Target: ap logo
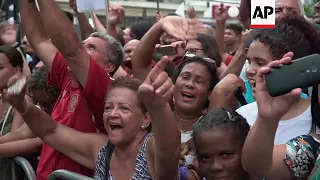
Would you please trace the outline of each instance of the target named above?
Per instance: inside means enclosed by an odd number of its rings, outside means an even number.
[[[275,26],[275,0],[264,0],[262,1],[258,0],[254,0],[252,1],[251,2],[251,28],[274,28]]]

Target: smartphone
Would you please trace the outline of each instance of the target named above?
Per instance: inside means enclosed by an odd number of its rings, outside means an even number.
[[[172,56],[177,54],[177,52],[175,48],[171,45],[165,45],[163,46],[159,47],[161,48],[156,49],[156,53],[159,54],[165,55],[168,56]]]
[[[320,84],[320,54],[311,54],[313,55],[306,56],[292,61],[292,63],[287,65],[282,65],[276,68],[271,68],[270,73],[266,74],[265,77],[269,94],[273,97],[289,93],[292,89],[297,88],[306,88],[311,86],[315,84]]]
[[[161,47],[156,49],[156,51],[154,55],[154,60],[158,62],[159,61],[160,61],[163,56],[173,56],[178,54],[176,49],[171,45],[163,45],[165,46],[161,46]]]

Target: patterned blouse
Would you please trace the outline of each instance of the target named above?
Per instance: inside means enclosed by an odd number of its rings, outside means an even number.
[[[151,180],[153,179],[150,174],[147,164],[147,143],[151,136],[152,138],[152,133],[149,133],[146,137],[138,153],[136,160],[136,165],[132,179],[133,180]],[[105,164],[107,154],[111,152],[107,152],[107,148],[108,142],[100,151],[96,162],[95,175],[95,180],[114,180],[114,178],[109,169],[109,172],[106,172],[106,162]]]
[[[312,171],[314,166],[320,164],[318,160],[319,151],[319,147],[320,143],[314,139],[311,135],[303,135],[295,138],[289,141],[286,145],[286,155],[284,159],[285,162],[293,173],[297,180],[302,180],[307,179]],[[319,173],[319,169],[315,174]]]

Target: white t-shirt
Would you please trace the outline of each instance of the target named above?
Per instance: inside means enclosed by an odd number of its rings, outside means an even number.
[[[312,128],[312,123],[311,106],[309,106],[303,113],[296,117],[288,120],[281,120],[279,123],[275,137],[275,144],[284,144],[290,140],[291,139],[296,137],[300,135],[304,135],[309,134]],[[236,110],[236,111],[246,119],[250,126],[252,126],[255,122],[257,118],[258,112],[258,107],[256,102],[254,102],[243,106]]]

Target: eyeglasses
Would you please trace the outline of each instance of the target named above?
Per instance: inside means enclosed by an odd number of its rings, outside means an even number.
[[[189,48],[191,49],[186,49],[185,51],[186,55],[187,53],[190,54],[197,54],[197,52],[202,51],[204,50],[200,48]]]
[[[196,57],[205,61],[215,66],[216,68],[216,64],[215,60],[212,59],[207,57],[202,57],[195,54],[186,53],[184,57],[184,60],[187,60],[191,58],[195,58]]]

